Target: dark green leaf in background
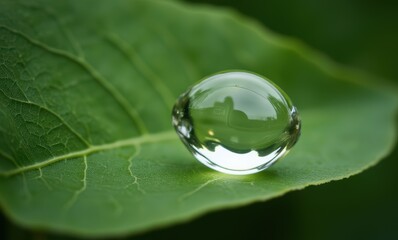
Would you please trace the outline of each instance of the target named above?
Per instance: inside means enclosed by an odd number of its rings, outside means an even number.
[[[265,1],[257,0],[248,1],[232,0],[184,0],[189,2],[208,3],[233,8],[242,13],[258,20],[272,30],[278,33],[297,38],[315,48],[320,50],[338,62],[364,70],[368,73],[372,73],[393,80],[398,78],[398,72],[396,68],[396,62],[398,50],[398,30],[397,12],[398,6],[397,1],[389,0],[372,1],[354,0],[337,0],[329,1],[307,0],[296,1],[290,0],[269,0]]]
[[[394,93],[379,88],[363,76],[338,68],[298,43],[275,36],[253,23],[227,11],[216,11],[210,8],[193,8],[181,4],[158,1],[77,1],[59,2],[2,1],[0,8],[0,168],[0,201],[3,211],[15,221],[25,226],[86,235],[110,235],[130,233],[191,218],[210,210],[273,198],[292,190],[350,176],[374,164],[391,149],[394,138],[394,115],[397,103]],[[170,122],[170,111],[175,98],[189,86],[204,76],[226,69],[241,69],[256,72],[270,78],[286,91],[299,109],[303,123],[303,136],[288,157],[267,171],[251,176],[229,176],[207,169],[193,159],[174,134]]]

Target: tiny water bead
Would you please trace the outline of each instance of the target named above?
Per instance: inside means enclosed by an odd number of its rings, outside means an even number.
[[[255,173],[267,168],[285,155],[298,139],[301,126],[297,111],[286,94],[275,84],[263,77],[252,73],[235,71],[220,73],[209,77],[195,85],[182,94],[174,105],[172,116],[172,122],[175,129],[180,138],[189,150],[199,161],[211,168],[224,173],[241,175]]]

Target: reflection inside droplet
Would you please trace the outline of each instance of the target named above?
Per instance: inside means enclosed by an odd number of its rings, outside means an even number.
[[[235,174],[248,174],[257,172],[265,169],[287,153],[297,140],[300,134],[300,123],[296,109],[291,103],[287,95],[274,84],[268,80],[255,74],[244,72],[228,72],[217,74],[205,79],[182,94],[176,103],[173,110],[173,124],[180,138],[197,159],[209,167],[224,173]]]

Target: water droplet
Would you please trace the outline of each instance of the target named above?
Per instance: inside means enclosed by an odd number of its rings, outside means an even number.
[[[301,125],[296,108],[292,104],[288,96],[278,87],[273,83],[265,78],[252,73],[235,71],[220,73],[209,77],[195,85],[180,96],[173,109],[173,124],[180,138],[197,159],[208,167],[224,173],[241,175],[255,173],[267,168],[285,155],[296,142],[300,134]]]

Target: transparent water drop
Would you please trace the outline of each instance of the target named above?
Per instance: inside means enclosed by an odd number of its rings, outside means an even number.
[[[296,108],[292,104],[288,96],[275,84],[263,77],[252,73],[235,71],[220,73],[209,77],[195,85],[180,96],[173,108],[172,119],[173,124],[179,136],[189,150],[201,162],[211,168],[224,173],[241,175],[255,173],[267,168],[285,155],[296,142],[300,134],[301,125]]]

